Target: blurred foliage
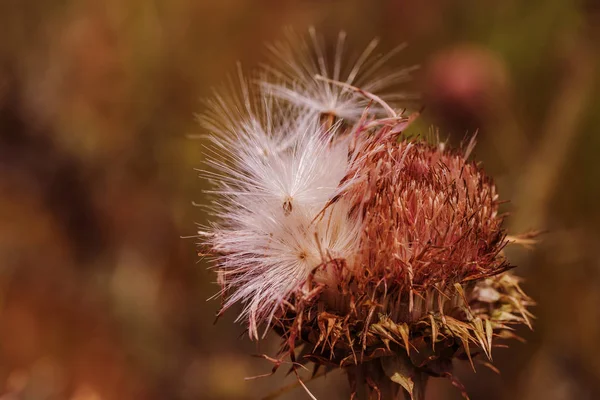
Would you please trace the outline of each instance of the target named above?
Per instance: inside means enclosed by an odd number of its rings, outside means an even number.
[[[496,351],[494,360],[503,375],[461,366],[461,376],[473,399],[600,399],[600,256],[596,247],[600,240],[600,172],[597,155],[600,150],[600,94],[599,72],[600,8],[594,1],[550,0],[517,1],[433,0],[408,2],[397,0],[220,0],[125,1],[61,0],[2,0],[0,8],[0,399],[256,399],[294,380],[280,372],[273,377],[247,381],[242,378],[269,372],[271,364],[249,354],[275,353],[277,337],[255,344],[243,338],[243,327],[234,323],[235,309],[213,324],[219,301],[205,301],[217,291],[213,275],[197,257],[195,243],[195,222],[206,223],[206,215],[192,203],[201,203],[206,183],[197,179],[193,168],[202,166],[202,142],[188,137],[202,133],[193,116],[202,110],[201,98],[233,72],[237,59],[250,68],[265,59],[264,43],[280,38],[285,25],[301,31],[314,24],[332,44],[338,30],[345,29],[356,52],[375,35],[381,37],[383,50],[405,41],[411,45],[391,65],[422,64],[412,86],[422,91],[426,110],[418,126],[427,131],[433,124],[454,143],[478,129],[477,157],[496,178],[510,216],[507,226],[512,234],[540,228],[548,231],[534,250],[512,249],[508,255],[527,279],[526,288],[538,302],[535,332],[519,331],[529,342]],[[318,398],[348,398],[345,378],[337,372],[308,384]],[[433,380],[428,399],[455,399],[460,395],[444,381]],[[280,398],[308,398],[300,388]]]

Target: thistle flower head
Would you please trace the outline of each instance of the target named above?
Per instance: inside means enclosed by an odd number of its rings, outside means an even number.
[[[385,127],[373,136],[364,139],[367,143],[359,152],[356,162],[349,167],[349,176],[359,176],[343,195],[352,201],[366,228],[361,235],[361,251],[359,264],[393,280],[402,291],[426,290],[437,285],[443,287],[466,281],[495,275],[507,269],[507,262],[498,254],[507,242],[501,226],[502,219],[498,217],[498,197],[492,180],[473,162],[468,161],[463,154],[447,150],[441,145],[433,145],[422,142],[397,141],[395,136],[387,136]]]
[[[296,362],[346,368],[353,388],[362,383],[374,394],[396,397],[404,390],[417,397],[425,376],[451,376],[452,358],[473,359],[479,351],[490,357],[494,338],[512,336],[509,324],[528,323],[532,315],[525,308],[532,303],[519,286],[519,280],[508,272],[511,267],[501,252],[508,242],[498,210],[498,196],[493,181],[476,162],[468,160],[474,143],[453,151],[442,143],[408,139],[403,132],[415,116],[406,117],[399,113],[377,91],[402,74],[390,74],[381,80],[360,81],[357,77],[372,49],[364,52],[346,77],[342,75],[342,47],[345,36],[340,35],[332,72],[328,70],[324,55],[313,31],[309,32],[315,44],[316,60],[298,62],[294,51],[308,52],[307,44],[274,46],[286,69],[273,73],[275,80],[252,87],[241,77],[241,95],[231,100],[216,94],[201,122],[211,133],[212,144],[207,154],[209,168],[201,174],[214,183],[212,208],[217,220],[200,234],[214,258],[225,309],[238,302],[244,305],[238,320],[247,323],[250,338],[260,338],[259,327],[276,331],[282,338],[281,356],[289,355]]]

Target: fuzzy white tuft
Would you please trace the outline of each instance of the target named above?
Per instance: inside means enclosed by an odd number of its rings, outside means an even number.
[[[212,181],[215,188],[209,192],[216,196],[212,209],[219,222],[202,235],[209,237],[208,243],[219,256],[216,261],[224,294],[228,295],[223,309],[241,301],[245,307],[238,319],[248,319],[251,336],[258,337],[257,326],[273,317],[277,309],[293,291],[300,288],[313,270],[331,259],[348,257],[356,247],[360,224],[349,217],[348,207],[341,203],[329,208],[322,214],[325,205],[345,187],[339,183],[347,172],[349,139],[336,136],[336,125],[327,128],[300,110],[282,106],[280,100],[267,96],[256,102],[242,78],[243,97],[234,100],[217,97],[209,104],[210,110],[201,120],[213,134],[209,137],[212,144],[207,155],[207,163],[210,168],[201,172],[202,176]]]
[[[384,93],[393,87],[410,79],[410,74],[417,66],[385,73],[382,69],[385,63],[406,46],[401,45],[385,55],[375,54],[379,41],[375,39],[370,42],[364,50],[351,65],[351,69],[346,69],[341,66],[348,64],[344,52],[346,37],[345,31],[339,33],[332,64],[328,59],[328,55],[321,40],[313,28],[309,29],[311,44],[295,36],[292,32],[288,32],[289,40],[285,42],[279,42],[269,47],[278,68],[265,67],[266,75],[261,82],[263,89],[272,95],[316,114],[331,115],[350,121],[358,120],[371,101],[353,90],[322,80],[314,79],[317,75],[360,88],[364,91],[381,95],[384,100],[392,103],[410,99],[415,96],[399,93]],[[374,104],[372,114],[382,114],[382,110]]]
[[[224,309],[239,301],[244,304],[244,308],[238,319],[248,319],[251,337],[258,337],[257,326],[262,322],[268,322],[290,294],[302,287],[312,271],[330,259],[349,258],[356,248],[360,224],[348,218],[348,209],[341,203],[326,211],[321,220],[313,221],[314,214],[301,209],[286,217],[282,217],[280,212],[264,207],[261,214],[254,214],[249,218],[239,215],[236,221],[237,229],[217,229],[212,240],[214,249],[224,254],[219,261],[220,280],[224,285],[223,290],[232,292],[224,304]]]

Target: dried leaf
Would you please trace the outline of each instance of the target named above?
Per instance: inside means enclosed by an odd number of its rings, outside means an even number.
[[[492,358],[491,349],[492,349],[493,329],[491,321],[489,319],[485,319],[485,327],[487,342],[488,347],[489,351],[490,361]]]
[[[475,336],[480,346],[483,350],[488,358],[490,358],[490,352],[487,345],[486,334],[484,331],[483,321],[479,318],[477,318],[472,321],[472,329]]]
[[[413,399],[414,382],[413,378],[416,372],[414,367],[408,358],[403,356],[395,356],[391,357],[385,357],[381,359],[381,365],[386,375],[394,382],[402,386],[409,394],[411,399]]]
[[[396,325],[402,338],[404,342],[406,349],[407,355],[410,355],[409,333],[409,329],[408,324],[404,323],[400,325]]]
[[[435,344],[437,340],[438,334],[438,329],[437,324],[432,314],[430,314],[429,317],[430,317],[430,321],[432,333],[432,350],[436,351],[435,350]]]

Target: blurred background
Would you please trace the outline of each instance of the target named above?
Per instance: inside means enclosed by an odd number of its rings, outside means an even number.
[[[406,40],[410,47],[389,63],[393,67],[421,64],[411,88],[422,92],[425,111],[418,128],[440,127],[441,136],[456,142],[478,129],[476,156],[496,179],[508,213],[507,228],[513,235],[537,228],[548,231],[534,249],[511,248],[508,255],[526,281],[525,288],[537,301],[535,329],[517,331],[528,341],[494,352],[500,376],[481,366],[474,374],[466,364],[456,368],[472,399],[600,399],[600,174],[600,75],[599,70],[600,3],[590,0],[433,0],[417,1],[381,0],[312,1],[288,0],[54,0],[0,0],[0,399],[96,400],[131,399],[258,399],[295,380],[282,370],[271,377],[246,382],[243,378],[269,372],[272,364],[251,354],[274,354],[278,344],[276,336],[255,344],[243,336],[243,326],[233,323],[237,310],[231,310],[214,325],[219,300],[207,301],[218,289],[213,274],[197,255],[195,233],[195,226],[208,218],[193,202],[202,203],[205,186],[193,169],[202,165],[202,142],[189,137],[203,133],[193,117],[202,110],[202,98],[234,71],[238,59],[249,69],[266,59],[265,44],[281,38],[286,25],[304,33],[313,24],[331,45],[340,29],[348,31],[349,54],[357,54],[375,36],[381,37],[383,52]],[[343,375],[332,373],[307,385],[319,399],[346,399],[350,395]],[[432,380],[427,399],[459,399],[460,393],[444,380]],[[308,399],[300,388],[282,395],[281,399]]]

